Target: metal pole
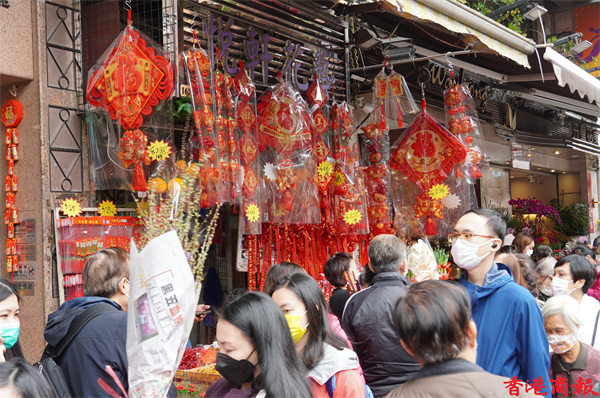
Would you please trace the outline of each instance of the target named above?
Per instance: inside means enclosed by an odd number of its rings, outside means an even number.
[[[447,53],[424,57],[412,59],[407,60],[395,61],[391,63],[392,66],[402,64],[422,61],[439,58],[444,58],[448,56],[463,55],[472,54],[476,54],[477,52],[473,50],[462,50],[464,51],[459,51]],[[368,70],[382,68],[385,64],[380,64],[376,65],[373,65],[362,67],[355,68],[350,70],[350,73],[356,73]]]

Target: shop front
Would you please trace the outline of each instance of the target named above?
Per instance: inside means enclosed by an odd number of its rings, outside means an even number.
[[[32,59],[23,56],[25,74],[0,67],[2,105],[13,97],[24,107],[17,137],[7,134],[6,189],[7,226],[1,236],[11,267],[3,267],[2,276],[13,281],[22,293],[27,311],[23,338],[29,360],[38,359],[45,343],[39,340],[47,316],[63,302],[82,295],[82,267],[89,256],[102,247],[129,247],[148,231],[146,221],[160,200],[175,203],[171,217],[158,218],[168,226],[180,213],[191,224],[209,225],[214,234],[199,232],[204,275],[203,300],[217,307],[234,288],[262,290],[269,267],[284,261],[300,264],[329,293],[331,289],[323,275],[323,263],[336,252],[351,252],[358,264],[368,263],[367,246],[372,236],[393,232],[424,253],[423,262],[413,255],[413,272],[448,278],[447,257],[436,260],[430,245],[443,248],[445,237],[463,211],[480,206],[510,207],[510,199],[533,198],[562,206],[590,202],[590,238],[596,236],[598,213],[597,125],[591,121],[597,105],[585,104],[583,115],[542,99],[534,42],[463,8],[440,10],[434,2],[383,2],[327,8],[306,2],[181,1],[86,1],[34,3],[15,2],[9,12],[29,13]],[[193,327],[192,344],[212,342],[215,328]],[[572,94],[556,85],[550,94],[574,100]],[[519,83],[531,65],[532,87]],[[560,61],[554,57],[543,65],[549,68]],[[0,8],[0,19],[15,16]],[[185,213],[176,206],[185,195]]]

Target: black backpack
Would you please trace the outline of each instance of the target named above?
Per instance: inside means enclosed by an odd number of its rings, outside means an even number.
[[[81,330],[93,319],[103,313],[118,309],[108,303],[101,303],[88,308],[72,322],[66,335],[60,342],[57,347],[47,345],[40,361],[36,363],[39,371],[51,386],[56,398],[73,398],[61,368],[56,363],[54,359],[62,354],[66,348],[74,339]]]

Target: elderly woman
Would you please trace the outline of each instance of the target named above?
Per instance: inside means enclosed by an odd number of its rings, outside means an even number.
[[[595,281],[597,274],[596,269],[583,257],[579,255],[569,255],[560,259],[556,264],[554,270],[554,275],[552,281],[552,289],[554,296],[563,295],[569,295],[576,299],[579,303],[581,312],[582,322],[579,329],[579,338],[583,343],[592,345],[596,348],[600,348],[600,335],[597,330],[597,326],[599,322],[600,310],[600,303],[595,299],[585,294]]]
[[[577,391],[577,386],[583,379],[585,384],[591,387],[600,382],[600,351],[577,339],[579,327],[582,323],[582,319],[578,301],[572,297],[563,295],[550,298],[543,307],[542,312],[546,333],[553,352],[551,356],[551,364],[549,372],[550,379],[554,381],[555,393],[552,397],[593,396],[589,394],[582,394],[582,390]]]

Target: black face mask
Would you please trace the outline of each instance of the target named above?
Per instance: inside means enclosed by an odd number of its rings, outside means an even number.
[[[244,384],[254,380],[254,373],[256,365],[252,364],[248,359],[254,351],[244,360],[237,360],[223,353],[218,353],[216,365],[215,369],[235,388],[238,389]]]

